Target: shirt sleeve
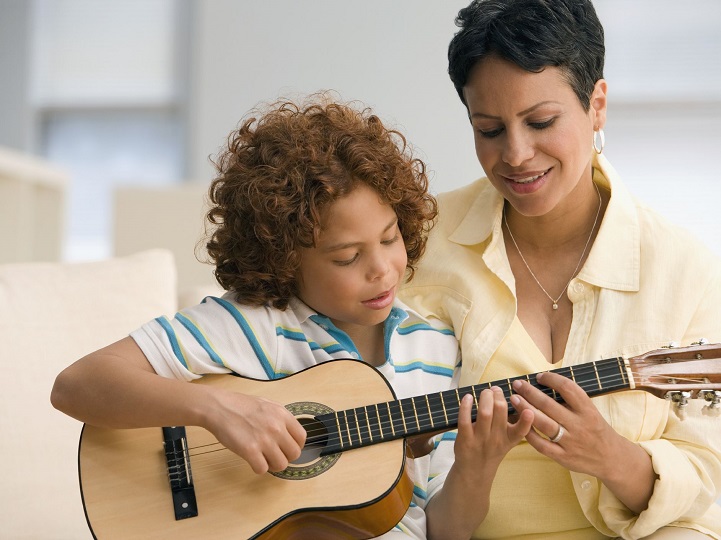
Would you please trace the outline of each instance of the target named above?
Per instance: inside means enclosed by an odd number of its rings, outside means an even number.
[[[208,297],[200,304],[177,313],[173,318],[159,317],[147,323],[130,334],[144,353],[156,372],[161,376],[189,381],[196,379],[206,374],[234,372],[247,377],[262,379],[274,378],[277,349],[273,312],[269,308],[241,306],[225,298]]]
[[[721,509],[715,503],[721,493],[721,418],[719,409],[712,409],[702,399],[692,399],[682,413],[678,413],[674,405],[660,403],[658,407],[666,407],[666,421],[661,427],[659,437],[638,441],[637,444],[647,452],[658,477],[647,509],[637,515],[624,506],[603,484],[597,482],[597,513],[586,507],[588,517],[596,514],[595,526],[603,532],[611,532],[624,538],[642,538],[671,523],[696,529],[721,539]],[[709,278],[700,296],[701,300],[689,324],[683,343],[687,344],[705,337],[715,343],[721,342],[721,272],[709,269]],[[582,506],[593,501],[577,488]],[[588,479],[573,482],[578,486],[588,486]]]

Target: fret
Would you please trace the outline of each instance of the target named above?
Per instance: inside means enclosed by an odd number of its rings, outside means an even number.
[[[434,427],[437,423],[442,427],[448,426],[448,422],[445,410],[442,394],[438,393],[428,396],[429,406],[431,413],[431,418],[435,417],[435,420],[431,422]]]
[[[417,406],[416,408],[415,398],[411,398],[411,402],[413,409],[414,415],[419,432],[420,430],[420,423],[418,415]]]
[[[356,422],[356,429],[359,440],[361,445],[366,444],[369,438],[369,433],[366,427],[367,421],[367,417],[365,414],[365,407],[359,407],[354,410]]]
[[[383,423],[381,417],[380,411],[377,404],[374,405],[377,420],[378,428],[380,433],[380,437],[382,440],[385,436],[383,432]]]
[[[364,407],[364,411],[366,419],[366,423],[370,441],[372,443],[374,439],[372,431],[368,412],[367,407]]]
[[[350,447],[351,446],[353,445],[353,441],[351,427],[348,414],[348,411],[343,411],[346,424],[346,430],[349,443]]]
[[[414,432],[418,429],[417,418],[415,415],[415,410],[412,398],[407,398],[399,401],[403,424],[403,434]],[[416,421],[416,428],[413,427],[414,418]]]
[[[458,414],[460,402],[460,398],[459,389],[454,389],[455,401],[453,405],[449,411],[448,410],[449,416],[449,423],[453,425],[457,425],[458,419]]]
[[[619,370],[624,384],[628,384],[626,382],[625,363],[623,362],[621,357],[617,358],[617,361],[619,365]]]
[[[597,362],[600,379],[605,382],[604,392],[629,388],[630,384],[626,376],[625,370],[619,363],[620,358],[614,358]]]
[[[428,413],[428,417],[430,422],[431,428],[435,428],[435,424],[433,418],[432,410],[430,404],[429,397],[427,394],[425,397],[426,405]]]
[[[427,430],[433,427],[433,421],[432,421],[430,408],[428,405],[428,400],[426,395],[425,399],[420,399],[420,397],[413,398],[416,411],[416,417],[419,428],[419,431]]]
[[[391,408],[391,403],[389,402],[385,405],[387,405],[389,420],[390,425],[392,434],[395,438],[395,428],[393,418],[393,414]]]
[[[478,409],[478,393],[475,386],[474,386],[472,387],[471,388],[471,393],[473,397],[475,408],[477,412]]]
[[[399,406],[400,418],[402,422],[403,430],[402,428],[402,433],[407,433],[408,431],[406,424],[406,418],[403,409],[403,403],[404,402],[400,401],[398,402]]]
[[[573,368],[573,366],[569,366],[569,369],[571,376],[570,378],[575,382],[577,382],[576,379]]]
[[[438,394],[441,399],[441,405],[443,408],[443,417],[446,423],[447,426],[448,424],[448,412],[446,409],[446,399],[447,398],[443,397],[443,392],[439,393],[441,394]]]
[[[508,391],[508,394],[506,394],[506,389],[505,389],[501,387],[502,390],[505,398],[507,402],[510,402],[510,397],[513,393],[512,384],[511,379],[507,378],[506,381],[506,387]]]
[[[402,436],[407,432],[405,419],[400,401],[393,401],[389,403],[389,409],[391,412],[391,416],[390,416],[393,434],[394,437],[398,436]]]
[[[343,435],[343,429],[341,425],[340,416],[338,412],[336,412],[334,416],[335,416],[336,421],[336,425],[339,441],[338,441],[340,448],[344,448]],[[350,445],[350,440],[349,443]]]
[[[598,385],[599,391],[602,390],[603,386],[601,382],[596,361],[592,363]]]

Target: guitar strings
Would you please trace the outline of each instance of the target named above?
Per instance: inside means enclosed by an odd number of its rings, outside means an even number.
[[[218,471],[248,467],[247,462],[217,442],[196,447],[190,447],[189,451],[193,452],[189,457],[200,457],[227,451],[227,455],[212,463],[197,462],[193,464],[193,470],[206,472],[211,470]],[[309,435],[306,440],[305,447],[314,446],[323,447],[329,439],[329,435],[324,427],[317,430],[308,430]],[[478,393],[489,387],[491,383],[485,383],[459,389],[459,397],[462,397],[460,390],[474,390]],[[446,412],[455,422],[460,408],[452,405],[446,408]],[[618,375],[598,375],[601,382],[618,381]],[[380,420],[379,430],[388,429],[392,425],[392,419]],[[536,387],[553,399],[553,391],[547,387]],[[684,377],[676,377],[677,381],[698,382],[704,382],[697,379]],[[580,376],[584,368],[590,372],[589,368],[594,366],[577,366],[574,371]],[[431,415],[421,413],[417,415],[419,421],[429,419]],[[587,387],[591,389],[599,385],[579,383],[582,388]],[[640,373],[631,370],[631,375],[636,378]],[[410,398],[403,398],[408,400],[417,399],[424,396],[415,396]],[[455,393],[455,388],[443,392]],[[196,451],[202,448],[206,449],[201,452]],[[382,436],[380,442],[385,442]],[[348,410],[355,412],[355,408]],[[473,408],[477,407],[474,402]]]
[[[356,438],[360,440],[359,430],[368,431],[368,423],[370,417],[377,417],[379,421],[373,420],[373,427],[377,427],[380,434],[380,443],[387,439],[397,427],[401,431],[414,431],[398,425],[398,421],[385,414],[383,418],[371,413],[369,417],[368,407],[374,406],[372,405],[341,411],[335,413],[337,419],[339,412],[345,413],[344,426],[346,433],[350,432],[350,447],[353,443],[351,439]],[[455,399],[451,405],[436,413],[435,417],[431,411],[426,413],[413,409],[413,414],[407,419],[407,423],[418,426],[417,431],[421,431],[420,422],[429,422],[426,426],[428,431],[432,431],[434,426],[432,420],[444,420],[440,423],[453,424],[457,423],[457,416],[461,405],[454,406]],[[578,384],[585,390],[597,390],[601,381],[601,387],[604,382],[618,382],[622,380],[619,374],[602,375],[596,371],[593,364],[583,364],[569,368],[562,368],[557,372],[566,371],[578,377],[582,375],[594,374],[599,378]],[[343,440],[343,433],[330,434],[323,425],[322,427],[315,429],[311,428],[307,430],[305,446],[324,446],[330,438]],[[451,389],[431,395],[452,394],[455,398],[456,390],[458,390],[458,397],[462,398],[466,393],[475,393],[476,401],[481,391],[490,387],[492,383],[484,383],[457,389]],[[397,403],[402,417],[404,414],[400,402],[413,402],[426,396],[414,396],[389,402],[387,403]],[[535,386],[540,390],[553,399],[553,390],[547,387]],[[501,383],[498,381],[493,381],[498,386],[519,379],[526,380],[525,376],[520,376]],[[700,382],[696,379],[678,376],[675,380],[687,382]],[[363,418],[357,413],[357,409],[362,409],[367,418]],[[348,418],[354,419],[356,423],[355,427],[350,425]],[[477,406],[475,401],[472,407],[472,413],[477,412]],[[631,371],[632,376],[639,376],[637,372]],[[196,450],[201,447],[191,447],[190,450]],[[213,452],[224,449],[223,447],[212,451]],[[623,373],[627,375],[628,371],[624,369]],[[364,419],[366,421],[365,428],[363,423]],[[474,389],[476,392],[467,392]],[[422,406],[427,409],[427,404]],[[373,436],[371,431],[368,436]],[[378,405],[386,405],[386,402]],[[445,421],[446,415],[449,421]],[[454,428],[448,428],[449,431]],[[441,414],[444,410],[445,414]]]

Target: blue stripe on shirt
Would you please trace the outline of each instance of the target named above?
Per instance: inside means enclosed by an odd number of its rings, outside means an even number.
[[[421,370],[427,373],[444,376],[451,378],[454,373],[453,369],[439,365],[427,363],[419,360],[406,364],[394,364],[394,369],[396,373],[403,373],[417,370]]]
[[[345,350],[340,344],[334,341],[326,344],[320,344],[310,338],[301,331],[289,329],[281,326],[276,326],[276,335],[281,336],[292,341],[305,342],[308,344],[311,350],[323,350],[328,353],[331,354]]]
[[[178,312],[175,317],[191,334],[202,347],[214,363],[227,367],[220,357],[212,347],[202,332],[194,322],[184,315]]]
[[[170,342],[173,352],[184,368],[189,370],[189,367],[181,349],[180,343],[174,330],[168,321],[165,316],[154,319],[164,330]]]
[[[240,327],[253,350],[256,356],[267,376],[270,380],[277,378],[277,374],[272,366],[270,361],[262,346],[256,337],[250,325],[247,320],[239,310],[232,304],[226,300],[221,298],[212,298],[232,316]]]
[[[454,335],[453,329],[447,328],[435,328],[426,323],[421,322],[417,322],[412,324],[399,326],[397,330],[399,334],[403,335],[407,335],[414,332],[419,331],[432,331],[440,333],[446,335]]]

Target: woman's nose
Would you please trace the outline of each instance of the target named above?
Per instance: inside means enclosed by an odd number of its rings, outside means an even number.
[[[502,153],[502,160],[511,166],[516,167],[520,166],[529,159],[533,157],[534,153],[532,142],[527,135],[517,130],[507,130]]]

